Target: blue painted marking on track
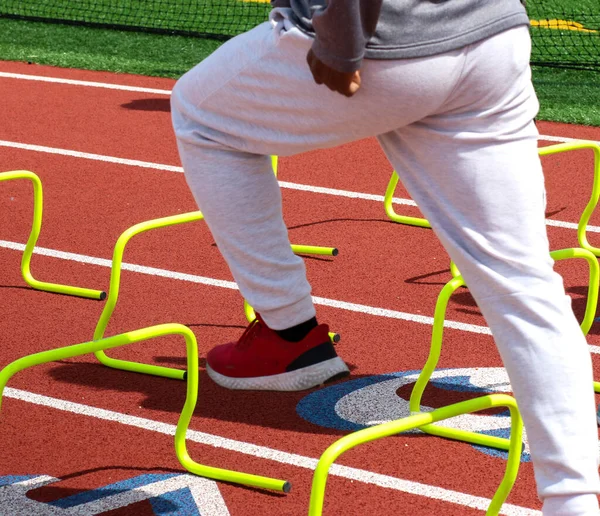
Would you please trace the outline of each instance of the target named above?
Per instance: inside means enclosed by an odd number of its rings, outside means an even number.
[[[452,376],[450,377],[446,377],[433,379],[429,380],[431,384],[438,388],[449,391],[462,392],[469,392],[487,394],[489,393],[489,389],[485,389],[474,385],[471,381],[471,377],[467,376]]]
[[[8,485],[11,485],[16,483],[25,481],[37,477],[36,475],[9,475],[0,477],[0,487]]]
[[[381,375],[371,376],[326,387],[307,395],[298,402],[296,410],[298,415],[307,421],[321,427],[347,431],[357,431],[368,427],[368,425],[351,421],[340,416],[336,410],[336,404],[345,397],[355,392],[380,383],[419,373],[418,369]],[[470,376],[448,376],[435,378],[430,381],[435,387],[449,391],[466,392],[471,392],[479,394],[488,394],[490,390],[473,384]],[[502,424],[501,428],[485,430],[479,430],[479,432],[494,436],[510,438],[510,412],[506,410],[495,416],[506,420],[506,425]],[[506,459],[509,454],[504,451],[480,446],[472,445],[476,450],[491,456]],[[531,458],[529,453],[524,451],[521,458],[522,462],[529,462]],[[382,400],[376,400],[379,405]]]
[[[111,484],[92,490],[83,492],[57,500],[48,503],[50,505],[66,509],[104,498],[140,487],[171,478],[179,474],[145,474],[133,478]]]
[[[382,375],[372,376],[345,382],[321,389],[310,394],[300,400],[296,408],[298,415],[304,419],[318,426],[342,430],[356,431],[366,428],[366,425],[359,424],[342,418],[338,415],[335,409],[335,405],[345,396],[353,392],[379,383],[417,373],[417,369],[412,371],[400,372]]]
[[[154,512],[157,516],[201,516],[190,490],[186,487],[181,489],[164,494],[158,497],[148,499],[151,504]]]
[[[185,475],[180,473],[171,474],[144,474],[122,481],[114,483],[92,490],[83,492],[50,502],[37,502],[41,505],[47,505],[66,510],[79,507],[87,503],[110,497],[114,495],[124,493],[175,477]],[[156,516],[201,516],[197,502],[188,486],[146,499],[151,505],[153,512]],[[40,475],[10,475],[0,477],[0,486],[8,490],[12,484],[36,478]],[[14,501],[18,510],[19,496],[24,496],[24,493],[18,493]],[[56,482],[61,481],[57,478]]]

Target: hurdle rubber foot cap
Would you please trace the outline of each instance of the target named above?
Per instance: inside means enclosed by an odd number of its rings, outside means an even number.
[[[285,493],[289,493],[291,490],[292,486],[290,482],[288,481],[286,481],[283,486],[282,491]]]
[[[332,256],[337,256],[339,254],[339,250],[337,248],[333,248],[332,252]]]
[[[332,339],[333,343],[337,344],[341,339],[341,338],[340,334],[336,333],[335,333]]]
[[[105,300],[107,296],[106,292],[102,291],[100,294],[99,300]]]

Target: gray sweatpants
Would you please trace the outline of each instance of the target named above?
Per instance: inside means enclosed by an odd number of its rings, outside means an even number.
[[[527,27],[519,27],[463,49],[424,59],[365,61],[362,68],[362,89],[350,99],[315,84],[305,61],[312,40],[291,25],[284,10],[274,10],[270,21],[228,42],[180,79],[172,94],[173,121],[186,179],[242,294],[273,329],[283,329],[305,321],[315,314],[303,261],[292,253],[282,215],[280,190],[272,171],[269,155],[285,156],[376,136],[407,189],[458,266],[492,330],[527,428],[540,498],[544,499],[544,514],[585,515],[598,514],[598,444],[590,355],[559,276],[554,272],[546,233],[544,180],[537,152],[537,132],[533,120],[538,108],[529,69],[530,41]]]

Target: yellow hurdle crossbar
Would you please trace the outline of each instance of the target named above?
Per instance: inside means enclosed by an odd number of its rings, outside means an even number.
[[[523,424],[514,398],[504,394],[489,395],[443,407],[430,412],[416,414],[394,421],[388,422],[357,431],[345,436],[334,443],[324,452],[319,461],[313,477],[309,511],[309,516],[321,516],[323,509],[325,490],[329,471],[332,465],[341,454],[357,446],[413,429],[430,426],[434,423],[460,415],[502,406],[506,407],[510,410],[511,424],[511,435],[508,444],[508,458],[503,478],[487,509],[486,516],[495,516],[499,514],[502,505],[507,498],[516,480],[520,463]]]
[[[186,444],[186,434],[197,403],[199,378],[197,342],[194,333],[184,325],[171,323],[154,326],[102,339],[41,352],[23,357],[9,364],[0,371],[0,405],[5,387],[10,378],[19,371],[38,365],[114,348],[169,335],[180,335],[185,339],[187,360],[187,371],[183,371],[183,377],[187,382],[186,399],[176,427],[174,443],[176,455],[183,467],[191,473],[208,478],[288,493],[292,486],[286,481],[203,465],[196,462],[189,455]]]
[[[587,236],[587,226],[596,207],[600,198],[600,145],[594,142],[584,140],[564,143],[539,148],[538,152],[540,156],[545,156],[572,151],[589,149],[593,151],[595,161],[591,195],[578,223],[577,235],[579,247],[589,250],[596,256],[600,257],[600,248],[592,246],[588,241]],[[393,171],[384,196],[384,210],[389,219],[393,221],[401,224],[427,228],[431,228],[430,223],[424,218],[400,215],[395,212],[393,205],[393,196],[399,181],[396,171]],[[454,277],[459,274],[452,271]]]
[[[452,279],[444,286],[439,295],[435,308],[430,349],[428,358],[411,393],[409,404],[411,413],[419,413],[421,409],[421,401],[423,394],[438,363],[441,354],[445,317],[449,300],[453,293],[465,283],[461,275]],[[589,250],[577,248],[558,250],[550,253],[554,260],[563,260],[573,258],[584,259],[589,265],[589,275],[588,294],[585,313],[581,326],[582,332],[587,334],[593,323],[596,311],[600,284],[600,267],[596,258]],[[473,444],[507,450],[511,443],[506,439],[470,431],[433,425],[427,425],[420,428],[427,433],[451,439],[469,442]],[[600,384],[595,381],[594,386],[596,392],[600,392]]]

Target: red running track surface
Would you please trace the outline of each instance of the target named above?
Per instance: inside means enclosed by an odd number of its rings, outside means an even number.
[[[172,80],[62,69],[6,62],[0,64],[0,92],[6,115],[0,127],[0,171],[27,169],[38,173],[44,185],[44,221],[38,247],[108,260],[118,235],[137,222],[197,209],[180,172],[114,162],[111,157],[177,167],[179,163],[170,123],[168,96]],[[0,490],[0,497],[15,514],[30,506],[48,511],[67,496],[126,481],[121,501],[108,497],[102,515],[174,514],[178,504],[169,498],[135,500],[130,480],[183,472],[174,455],[171,436],[157,431],[152,421],[175,425],[185,396],[183,383],[106,369],[87,356],[26,370],[11,379],[0,419],[0,438],[5,445],[0,456],[0,482],[13,484]],[[293,243],[334,246],[341,251],[336,258],[306,258],[314,296],[335,301],[333,306],[318,305],[318,316],[343,336],[337,350],[352,367],[352,380],[420,369],[425,361],[432,326],[417,317],[431,317],[439,289],[450,278],[447,257],[431,231],[387,222],[381,202],[283,187],[285,217]],[[309,393],[230,392],[213,385],[201,366],[200,400],[190,428],[216,437],[218,445],[190,441],[191,456],[202,463],[284,478],[293,482],[293,493],[284,495],[219,483],[220,500],[232,515],[283,514],[306,514],[314,461],[333,441],[348,431],[304,420],[295,408]],[[368,511],[380,515],[476,514],[471,497],[490,498],[502,475],[505,461],[464,444],[408,434],[365,445],[343,456],[339,463],[350,468],[329,480],[324,514],[364,515]],[[168,272],[123,272],[120,300],[107,334],[113,334],[169,321],[189,325],[198,337],[201,358],[215,344],[238,338],[245,324],[239,291],[209,284],[211,279],[233,281],[204,223],[200,222],[151,232],[135,238],[128,247],[124,261]],[[20,253],[10,247],[27,239],[32,209],[31,188],[24,180],[0,184],[0,310],[1,366],[29,353],[90,340],[103,303],[38,292],[25,287],[19,273]],[[281,160],[279,178],[285,182],[382,196],[392,171],[373,139],[326,151],[313,152]],[[440,368],[499,368],[501,364],[490,335],[473,332],[486,325],[466,289],[453,298],[446,318],[465,323],[464,329],[446,329]],[[593,161],[588,151],[545,158],[549,219],[576,223],[589,194]],[[39,279],[107,289],[110,268],[59,257],[35,255],[32,269]],[[183,367],[184,345],[177,339],[166,338],[113,352],[120,357]],[[584,263],[558,263],[578,316],[584,312],[587,275]],[[509,504],[539,510],[531,464],[523,463]],[[542,135],[600,140],[600,129],[539,123]],[[21,74],[157,89],[166,93],[122,90],[24,79]],[[59,480],[23,495],[8,475],[39,477],[46,474]],[[425,394],[424,404],[439,406],[475,395],[437,388]],[[573,228],[548,227],[553,249],[576,246]],[[409,396],[410,385],[390,393],[390,403]],[[196,486],[200,507],[211,489]],[[416,207],[396,205],[397,211],[418,216]],[[589,336],[590,345],[600,346],[596,325]],[[133,428],[130,417],[144,418],[143,428]],[[178,491],[182,514],[186,514],[185,495]],[[214,508],[201,514],[225,514],[224,509]],[[175,279],[173,272],[188,274],[187,280]],[[507,514],[535,513],[507,508]],[[81,406],[91,407],[86,415],[76,413]],[[400,186],[395,197],[408,198]],[[73,156],[73,151],[101,156]]]

